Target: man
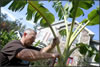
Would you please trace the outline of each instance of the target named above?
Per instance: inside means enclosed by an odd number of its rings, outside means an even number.
[[[55,53],[45,53],[48,52],[53,49],[56,45],[57,44],[59,44],[59,39],[58,38],[54,38],[53,41],[54,42],[50,45],[42,49],[35,47],[31,46],[31,44],[35,41],[36,35],[37,34],[34,30],[30,29],[26,29],[24,32],[22,37],[21,40],[15,40],[8,43],[7,43],[1,51],[1,56],[0,54],[1,57],[0,58],[1,64],[0,62],[1,66],[28,66],[29,65],[29,61],[33,61],[43,59],[54,58],[59,57],[59,54]]]

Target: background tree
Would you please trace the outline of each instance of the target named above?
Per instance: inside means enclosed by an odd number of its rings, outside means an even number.
[[[0,49],[3,48],[4,44],[5,46],[7,42],[8,44],[9,41],[18,39],[18,37],[16,33],[14,32],[16,31],[23,32],[25,28],[26,27],[21,25],[23,24],[21,22],[17,20],[18,21],[11,21],[7,19],[7,15],[6,14],[2,14],[1,12],[0,21],[1,19],[0,24]]]
[[[7,31],[8,32],[12,30],[17,31],[23,32],[25,28],[25,24],[23,27],[22,22],[18,21],[20,20],[12,21],[8,20],[7,17],[8,17],[7,14],[2,14],[1,12],[0,20],[1,18],[0,23],[0,31],[3,30],[3,31]]]

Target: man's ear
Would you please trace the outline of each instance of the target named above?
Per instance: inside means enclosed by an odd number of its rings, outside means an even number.
[[[26,34],[28,33],[24,32],[24,36],[28,35]]]

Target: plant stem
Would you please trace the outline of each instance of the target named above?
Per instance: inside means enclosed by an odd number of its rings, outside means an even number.
[[[78,31],[79,29],[82,25],[82,23],[80,24],[79,25],[73,33],[71,37],[71,40],[73,38]]]
[[[72,43],[79,34],[86,26],[90,21],[87,21],[87,22],[76,34],[72,39],[70,42],[71,45]]]
[[[75,12],[74,13],[76,14],[74,14],[71,26],[71,29],[68,37],[67,35],[68,38],[66,46],[67,44],[69,46],[70,39],[72,34],[72,32],[74,25],[75,17],[76,15],[79,2],[78,0],[77,3],[77,4],[75,8]],[[66,52],[67,48],[66,50],[67,47],[67,45],[64,51],[63,54],[66,55]]]
[[[66,18],[66,15],[64,15],[64,19],[66,27],[66,32],[67,36],[66,39],[66,43],[64,44],[67,44],[68,36],[69,35],[68,28],[68,24],[66,20],[67,16]],[[67,46],[68,48],[68,45]]]
[[[66,15],[64,15],[64,19],[66,27],[66,33],[68,37],[69,32],[68,31],[68,24],[66,20],[67,16],[66,18]]]
[[[82,45],[78,46],[77,46],[70,50],[70,54],[69,52],[68,55],[64,58],[67,58],[68,60],[68,58],[73,52],[74,51]],[[63,62],[66,63],[66,60]]]
[[[69,47],[70,43],[69,45],[71,37],[73,28],[74,26],[75,17],[76,15],[79,2],[80,1],[76,1],[77,3],[75,7],[75,9],[72,22],[71,26],[71,30],[70,31],[69,36],[67,36],[68,38],[66,46],[65,50],[64,48],[63,56],[65,56],[64,60],[65,59],[64,61],[67,61],[68,57],[69,57],[68,54],[69,52],[70,54],[69,49],[70,45]],[[67,51],[68,53],[66,53]],[[67,58],[66,59],[66,57],[67,57]]]

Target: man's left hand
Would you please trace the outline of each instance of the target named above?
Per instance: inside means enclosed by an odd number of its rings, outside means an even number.
[[[53,43],[52,46],[57,45],[59,45],[60,42],[58,37],[57,37],[53,39]]]

